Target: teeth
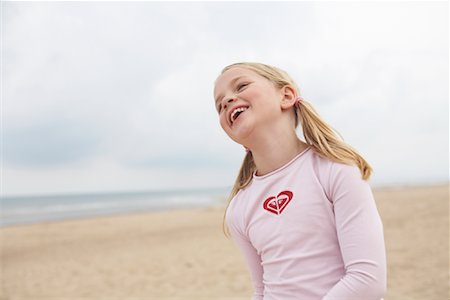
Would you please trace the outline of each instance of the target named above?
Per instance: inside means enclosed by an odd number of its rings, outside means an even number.
[[[231,117],[231,122],[234,122],[236,115],[238,112],[242,112],[246,110],[248,108],[246,107],[242,107],[235,109],[232,113],[230,119]]]

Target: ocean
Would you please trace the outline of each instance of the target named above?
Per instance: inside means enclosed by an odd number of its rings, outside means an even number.
[[[219,188],[217,189],[207,189],[164,191],[116,193],[74,194],[63,195],[33,196],[20,196],[2,197],[0,204],[0,226],[3,227],[15,225],[39,223],[41,222],[84,218],[117,214],[156,211],[181,208],[193,208],[214,206],[225,204],[225,200],[230,190],[229,188]]]

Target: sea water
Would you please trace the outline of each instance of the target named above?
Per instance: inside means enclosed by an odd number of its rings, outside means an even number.
[[[26,196],[2,197],[0,204],[0,227],[22,224],[29,224],[47,221],[52,221],[118,214],[154,211],[170,209],[185,208],[194,208],[221,205],[225,204],[225,199],[229,192],[229,188],[165,191],[154,191],[146,192],[79,194],[36,196]]]

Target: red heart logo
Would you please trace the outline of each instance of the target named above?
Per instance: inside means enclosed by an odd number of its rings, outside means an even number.
[[[263,208],[268,211],[277,215],[281,214],[282,212],[293,197],[293,193],[290,191],[281,191],[276,197],[274,196],[268,198],[264,201]]]

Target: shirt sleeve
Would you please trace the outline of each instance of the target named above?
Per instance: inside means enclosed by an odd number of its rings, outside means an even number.
[[[240,232],[234,225],[233,222],[229,222],[232,224],[228,224],[232,238],[240,250],[243,256],[250,274],[253,288],[253,293],[252,300],[263,300],[264,287],[263,282],[263,269],[261,263],[261,258],[247,237]]]
[[[381,300],[386,291],[386,258],[383,227],[370,186],[367,181],[362,179],[360,169],[356,166],[334,163],[331,168],[329,180],[329,192],[332,200],[338,241],[345,267],[346,273],[328,292],[322,300]]]

